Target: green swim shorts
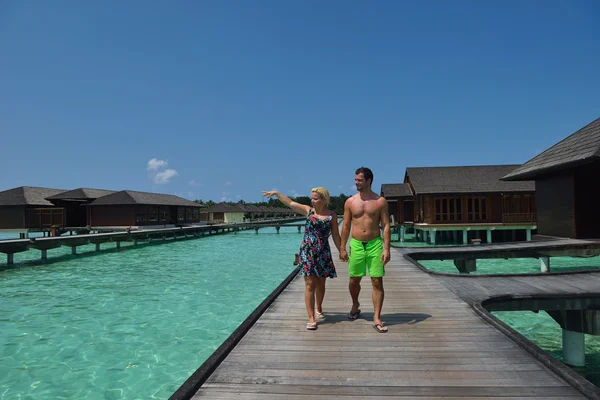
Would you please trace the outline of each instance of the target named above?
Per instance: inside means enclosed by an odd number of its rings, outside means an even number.
[[[385,273],[383,260],[380,259],[383,252],[383,241],[381,237],[378,237],[367,242],[362,242],[353,238],[350,240],[349,251],[348,271],[350,277],[364,277],[368,266],[369,277],[383,277]]]

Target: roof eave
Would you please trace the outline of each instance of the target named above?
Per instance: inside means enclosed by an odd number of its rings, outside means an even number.
[[[553,165],[549,167],[535,169],[533,170],[520,173],[512,174],[512,173],[500,179],[506,181],[521,181],[534,180],[543,176],[551,174],[565,170],[571,168],[588,164],[593,162],[599,159],[600,155],[595,155],[582,159],[581,159],[570,162],[557,165]]]

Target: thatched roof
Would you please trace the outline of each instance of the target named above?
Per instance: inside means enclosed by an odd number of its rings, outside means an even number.
[[[66,190],[47,188],[23,186],[0,192],[0,206],[55,206],[45,198],[56,195],[65,191]]]
[[[132,191],[128,190],[124,190],[100,197],[91,203],[90,206],[109,205],[160,205],[169,206],[202,207],[202,205],[194,202],[174,195]]]
[[[397,184],[381,184],[381,196],[386,197],[409,197],[413,196],[411,189],[409,184],[405,183]]]
[[[115,193],[115,191],[98,189],[82,188],[72,190],[63,192],[46,198],[48,200],[92,200],[111,194]]]
[[[429,167],[407,168],[406,174],[413,186],[415,194],[462,193],[485,193],[508,192],[526,192],[535,191],[535,184],[533,181],[509,182],[500,180],[507,174],[514,170],[519,165],[490,165],[488,166],[464,166],[442,167]]]
[[[600,118],[599,118],[587,125],[548,149],[507,174],[503,179],[511,181],[516,180],[533,179],[540,176],[567,168],[585,164],[596,160],[600,160]]]

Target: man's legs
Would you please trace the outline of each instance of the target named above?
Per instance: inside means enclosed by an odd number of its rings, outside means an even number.
[[[362,277],[350,277],[349,285],[349,289],[352,300],[351,314],[357,314],[360,304],[358,300],[361,289],[361,285],[360,284]]]
[[[326,288],[326,282],[327,278],[316,278],[318,279],[315,293],[316,295],[316,309],[319,313],[323,313],[322,304],[324,299]]]
[[[371,277],[372,287],[372,297],[374,309],[374,318],[373,323],[374,325],[383,324],[380,318],[384,297],[383,277]],[[382,326],[380,330],[387,331],[387,327]]]

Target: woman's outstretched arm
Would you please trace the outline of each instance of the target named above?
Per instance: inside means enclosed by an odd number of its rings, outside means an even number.
[[[297,213],[307,216],[311,208],[309,206],[297,203],[292,200],[288,197],[282,194],[277,191],[262,191],[262,195],[268,198],[275,196],[283,203]]]

